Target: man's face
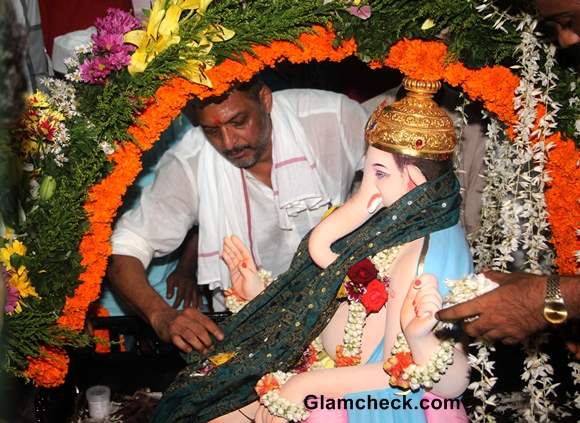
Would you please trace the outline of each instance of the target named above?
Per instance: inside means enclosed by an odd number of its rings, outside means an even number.
[[[221,103],[210,104],[199,110],[197,114],[199,123],[208,139],[215,149],[235,166],[242,168],[251,168],[259,161],[271,153],[271,136],[272,128],[270,114],[272,103],[271,91],[267,87],[263,87],[260,91],[258,99],[253,98],[247,93],[235,90]]]
[[[580,44],[580,0],[537,0],[537,6],[540,13],[546,22],[554,24],[558,38],[558,42],[562,48],[567,48],[575,45]]]

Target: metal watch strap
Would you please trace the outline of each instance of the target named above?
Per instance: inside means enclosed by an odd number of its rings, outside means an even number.
[[[546,293],[545,300],[563,300],[561,293],[560,286],[560,280],[559,275],[550,275],[547,280],[546,287]]]

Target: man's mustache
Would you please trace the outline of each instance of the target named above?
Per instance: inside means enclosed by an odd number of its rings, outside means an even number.
[[[223,154],[226,156],[232,156],[242,152],[245,150],[254,150],[254,148],[248,145],[244,145],[242,146],[237,146],[233,148],[228,150],[224,150]]]

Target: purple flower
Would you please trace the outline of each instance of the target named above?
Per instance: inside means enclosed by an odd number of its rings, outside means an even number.
[[[13,313],[16,308],[17,303],[19,298],[19,294],[18,290],[14,287],[8,284],[6,284],[7,294],[6,301],[4,309],[5,313]]]
[[[125,52],[120,52],[111,55],[107,57],[110,66],[112,70],[118,70],[122,69],[127,66],[130,62],[131,60],[131,56]]]
[[[113,54],[121,52],[125,52],[126,50],[122,34],[118,34],[104,33],[98,32],[92,35],[93,49],[93,53],[109,53]]]
[[[106,57],[95,56],[84,61],[80,68],[81,77],[83,81],[93,84],[99,84],[104,83],[106,78],[112,70],[109,63],[109,59]]]
[[[124,34],[130,31],[141,27],[139,20],[132,15],[119,9],[113,8],[109,8],[106,13],[105,17],[96,19],[95,24],[97,31],[112,34]]]
[[[354,16],[355,16],[363,20],[366,20],[371,17],[371,8],[369,5],[365,5],[360,7],[354,6],[347,8],[347,12]]]

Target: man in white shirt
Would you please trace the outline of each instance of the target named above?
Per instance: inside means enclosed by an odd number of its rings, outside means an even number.
[[[155,182],[143,192],[140,207],[130,211],[119,220],[112,238],[113,252],[109,277],[117,293],[149,322],[162,340],[170,341],[186,353],[194,349],[205,353],[212,345],[211,333],[218,341],[224,337],[217,325],[193,307],[179,311],[172,308],[148,285],[145,269],[153,257],[160,257],[175,251],[192,225],[199,224],[198,283],[225,290],[229,285],[229,276],[226,265],[220,260],[224,236],[237,235],[250,249],[256,263],[276,276],[288,268],[294,252],[303,236],[317,223],[330,205],[343,202],[348,194],[356,171],[361,167],[365,148],[363,134],[368,114],[359,104],[342,95],[316,90],[290,90],[274,93],[258,80],[237,87],[221,98],[198,104],[189,111],[200,126],[190,130],[178,144],[164,155],[159,164]]]

